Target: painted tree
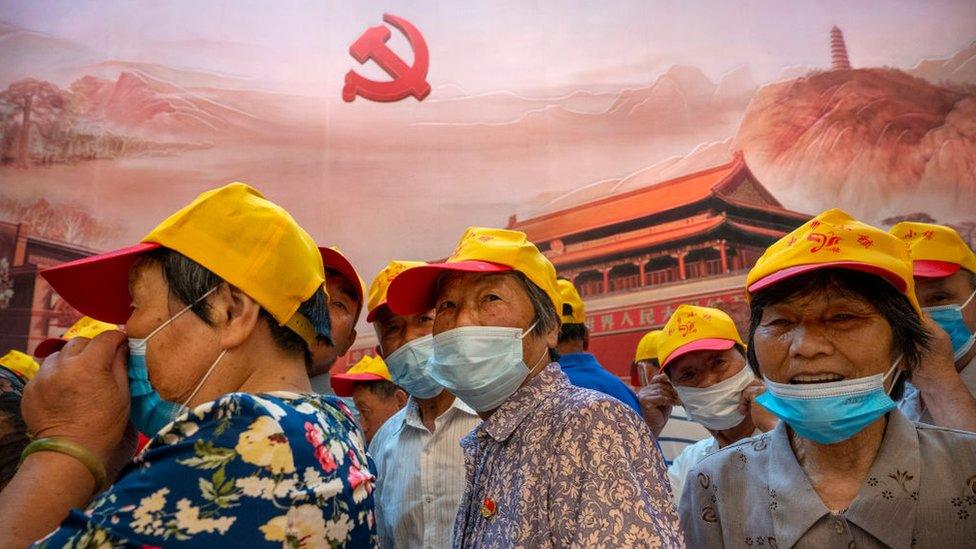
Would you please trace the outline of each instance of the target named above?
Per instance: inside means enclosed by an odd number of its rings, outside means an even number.
[[[28,78],[13,83],[4,91],[0,93],[0,102],[8,103],[13,106],[12,115],[19,114],[20,118],[15,153],[15,165],[25,168],[29,167],[31,163],[30,137],[32,128],[36,127],[43,131],[45,125],[58,118],[65,106],[65,97],[62,91],[52,83],[32,78]]]

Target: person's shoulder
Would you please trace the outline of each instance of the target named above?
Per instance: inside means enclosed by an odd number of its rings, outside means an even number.
[[[380,426],[374,435],[370,443],[368,448],[370,452],[375,458],[379,459],[387,452],[393,449],[397,444],[398,439],[406,420],[406,416],[408,407],[404,407],[399,410]]]
[[[733,466],[740,468],[744,465],[755,466],[768,459],[769,451],[775,431],[774,430],[743,439],[703,456],[693,465],[693,469],[706,470],[716,473],[720,473]],[[711,439],[706,439],[695,444],[697,446]]]
[[[575,424],[583,428],[602,422],[613,422],[620,428],[631,428],[642,422],[633,409],[618,399],[603,392],[574,385],[570,385],[558,393],[557,398],[556,415],[561,421]]]
[[[920,447],[929,446],[944,447],[948,450],[955,452],[966,449],[976,457],[976,432],[967,431],[943,427],[915,421],[912,421],[918,436]]]

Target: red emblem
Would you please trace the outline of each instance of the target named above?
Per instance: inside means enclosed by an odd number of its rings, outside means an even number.
[[[933,230],[928,230],[922,233],[923,237],[927,240],[931,240],[934,236],[935,234]]]
[[[874,243],[872,239],[868,235],[860,234],[857,240],[857,242],[866,248],[870,248]]]
[[[837,253],[841,252],[839,247],[840,239],[838,236],[832,234],[815,233],[811,233],[806,240],[817,243],[816,245],[810,249],[810,253],[816,253],[822,250],[831,251]]]
[[[385,22],[401,31],[406,37],[414,53],[414,63],[411,67],[385,44],[391,37],[391,31],[385,26],[370,27],[350,46],[349,51],[352,57],[362,64],[371,59],[392,77],[393,81],[381,82],[368,79],[351,70],[345,75],[345,83],[342,94],[344,102],[352,102],[357,95],[376,102],[395,102],[412,95],[419,101],[424,99],[432,89],[426,80],[429,64],[429,53],[425,40],[418,30],[410,22],[391,14],[384,14],[383,18]]]
[[[686,323],[679,323],[678,328],[681,333],[681,337],[686,337],[691,333],[697,332],[696,325],[693,321]]]
[[[481,513],[484,518],[488,518],[494,515],[496,511],[496,505],[494,501],[490,498],[486,497],[483,502]]]

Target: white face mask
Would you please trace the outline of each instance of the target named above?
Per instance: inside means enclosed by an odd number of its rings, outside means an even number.
[[[710,386],[701,388],[691,387],[673,386],[690,418],[711,430],[716,431],[728,429],[740,424],[746,418],[738,410],[741,394],[750,383],[756,378],[748,364],[744,364],[741,370],[731,377]]]
[[[429,376],[477,412],[483,412],[495,409],[511,396],[532,372],[522,359],[523,353],[522,340],[534,328],[535,324],[527,329],[491,326],[466,326],[453,329],[433,336],[433,354],[429,362]],[[543,362],[548,353],[546,348],[533,369]]]

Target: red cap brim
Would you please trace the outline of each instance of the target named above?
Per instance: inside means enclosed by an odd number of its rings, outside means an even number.
[[[935,260],[915,260],[913,263],[913,273],[915,277],[926,278],[944,278],[950,276],[958,271],[961,267],[959,264]]]
[[[338,271],[342,276],[348,280],[355,290],[358,302],[361,309],[364,303],[364,298],[362,282],[352,264],[340,253],[330,248],[324,247],[319,247],[324,266]]]
[[[667,360],[661,366],[661,371],[663,371],[667,365],[679,357],[695,351],[711,351],[709,350],[721,351],[728,350],[737,344],[732,340],[717,338],[707,338],[705,339],[697,340],[677,348],[669,355]]]
[[[351,397],[353,393],[356,383],[370,381],[390,381],[378,375],[369,373],[361,373],[357,374],[336,374],[332,375],[330,381],[333,389],[338,396],[347,397]]]
[[[368,313],[365,320],[369,323],[372,323],[375,319],[375,317],[381,309],[388,306],[386,301],[380,303],[370,311]]]
[[[840,261],[828,263],[800,265],[781,270],[771,274],[755,282],[747,288],[749,293],[755,293],[776,283],[798,275],[817,270],[832,268],[839,268],[860,271],[876,275],[885,279],[901,292],[905,291],[906,283],[896,274],[874,265],[849,261]]]
[[[472,260],[455,262],[433,264],[415,267],[407,270],[398,275],[391,283],[387,293],[387,304],[392,312],[401,315],[415,314],[429,310],[434,304],[434,292],[438,277],[445,272],[465,272],[492,273],[512,271],[512,267],[491,262]]]
[[[104,322],[124,324],[131,313],[131,299],[128,288],[130,268],[141,255],[162,246],[154,243],[142,243],[137,245],[89,257],[63,264],[41,271],[41,275],[66,302],[82,314]]]
[[[43,359],[61,350],[67,342],[67,340],[62,338],[50,338],[41,342],[34,350],[34,357]]]

